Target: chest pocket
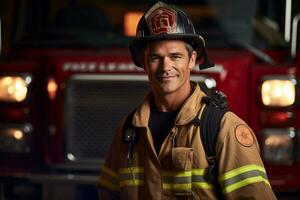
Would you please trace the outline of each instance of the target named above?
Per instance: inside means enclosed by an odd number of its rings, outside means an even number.
[[[174,147],[176,148],[172,148],[172,161],[173,169],[177,171],[183,171],[190,170],[192,169],[193,159],[193,150],[192,148],[184,147]]]
[[[171,152],[172,156],[172,165],[173,173],[167,175],[171,175],[167,179],[165,176],[165,180],[167,180],[171,190],[176,199],[192,199],[193,195],[192,188],[192,176],[193,154],[193,150],[192,148],[184,147],[174,147]]]

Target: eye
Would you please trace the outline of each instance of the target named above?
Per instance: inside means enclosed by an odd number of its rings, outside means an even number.
[[[173,54],[169,57],[173,60],[180,60],[178,59],[182,58],[182,56],[178,54]]]

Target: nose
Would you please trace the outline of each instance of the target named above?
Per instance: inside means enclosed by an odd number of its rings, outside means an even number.
[[[162,58],[161,63],[160,65],[162,70],[165,71],[169,71],[172,67],[172,63],[170,59],[166,56]]]

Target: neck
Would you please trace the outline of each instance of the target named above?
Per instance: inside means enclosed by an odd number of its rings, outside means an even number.
[[[162,112],[168,112],[176,110],[180,108],[185,102],[188,99],[192,92],[192,88],[190,84],[187,84],[186,86],[179,89],[179,91],[167,94],[163,94],[156,92],[153,91],[154,98],[155,104],[158,110]]]

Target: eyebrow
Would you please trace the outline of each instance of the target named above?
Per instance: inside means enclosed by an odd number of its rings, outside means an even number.
[[[185,55],[183,53],[179,52],[173,52],[169,53],[169,55]]]
[[[184,55],[184,53],[180,52],[170,52],[172,53],[168,53],[167,56],[181,55]],[[149,56],[153,56],[162,57],[159,53],[153,52],[154,53],[150,53]]]

